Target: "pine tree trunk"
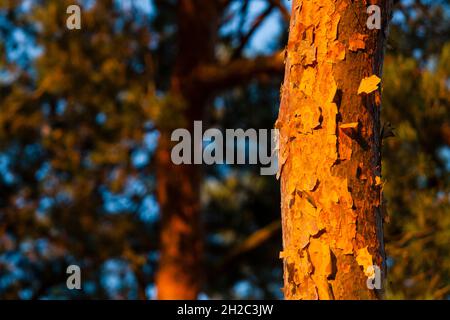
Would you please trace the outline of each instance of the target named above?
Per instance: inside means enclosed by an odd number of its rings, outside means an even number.
[[[193,134],[193,120],[201,120],[207,101],[207,92],[189,80],[192,72],[201,65],[209,63],[213,60],[215,40],[218,26],[219,5],[214,1],[206,0],[180,0],[177,5],[178,11],[178,50],[172,78],[172,85],[170,93],[174,101],[180,101],[183,106],[179,115],[164,118],[160,128],[160,136],[155,157],[157,176],[157,196],[162,216],[160,235],[160,254],[159,267],[156,277],[156,283],[158,299],[196,299],[202,285],[202,251],[203,243],[202,238],[200,205],[201,165],[174,165],[170,157],[172,148],[175,142],[170,141],[172,131],[177,128],[186,128]]]
[[[279,172],[281,176],[283,243],[283,250],[280,255],[284,261],[284,294],[287,299],[375,299],[381,296],[382,290],[370,290],[367,285],[367,277],[373,277],[372,265],[378,266],[384,272],[384,253],[381,206],[382,200],[380,140],[380,89],[376,89],[376,77],[364,80],[374,75],[381,78],[386,29],[390,14],[390,4],[388,0],[370,1],[381,8],[381,30],[370,30],[365,26],[369,16],[366,12],[366,1],[334,0],[294,0],[286,56],[285,80],[282,89],[282,98],[279,117],[275,126],[280,129]]]
[[[199,197],[200,191],[200,173],[198,167],[191,165],[173,165],[170,156],[170,151],[173,144],[170,140],[170,134],[165,132],[160,135],[158,149],[156,154],[157,174],[157,196],[162,216],[160,235],[160,254],[159,267],[156,279],[157,293],[158,299],[196,299],[201,285],[201,273],[202,243],[200,219],[200,201]]]

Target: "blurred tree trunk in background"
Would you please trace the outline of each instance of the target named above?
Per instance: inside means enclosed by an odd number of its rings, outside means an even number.
[[[201,173],[199,165],[174,165],[170,159],[171,149],[174,144],[170,139],[172,131],[177,128],[186,128],[192,133],[194,120],[201,120],[203,115],[207,97],[203,90],[199,90],[189,78],[196,68],[203,64],[211,63],[214,55],[215,38],[218,26],[218,12],[219,6],[215,2],[207,0],[181,0],[178,5],[178,51],[172,77],[171,94],[181,105],[182,119],[174,120],[174,117],[163,118],[164,122],[156,154],[157,174],[157,194],[162,215],[161,230],[161,245],[159,270],[156,277],[157,293],[159,299],[196,299],[200,289],[201,283],[202,242],[200,214],[200,201]]]
[[[162,215],[161,230],[161,238],[160,265],[156,277],[157,294],[159,299],[196,299],[203,281],[201,272],[203,245],[200,210],[200,189],[202,181],[201,165],[174,165],[170,159],[171,149],[174,144],[170,139],[172,131],[177,128],[187,128],[192,134],[194,120],[203,120],[208,103],[220,92],[239,85],[245,85],[259,76],[280,75],[283,70],[282,56],[279,52],[268,56],[244,57],[241,50],[260,24],[256,24],[242,41],[232,59],[218,62],[215,56],[219,35],[219,24],[223,22],[226,7],[230,4],[230,0],[180,0],[177,5],[177,54],[171,79],[170,101],[168,107],[161,110],[158,123],[160,135],[156,157],[157,195]],[[268,16],[263,14],[262,19]]]
[[[336,0],[332,1],[309,1],[295,0],[292,5],[292,14],[286,58],[286,71],[279,117],[275,126],[280,129],[279,169],[281,176],[283,243],[284,248],[281,256],[284,260],[284,294],[287,299],[377,299],[381,291],[368,289],[367,278],[374,275],[370,268],[373,264],[384,270],[384,253],[382,219],[382,205],[380,116],[381,90],[377,85],[381,76],[385,41],[391,6],[388,0],[371,1],[381,8],[381,30],[366,28],[367,17],[365,1]]]

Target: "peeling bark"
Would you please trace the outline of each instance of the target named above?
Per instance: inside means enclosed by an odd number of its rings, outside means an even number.
[[[287,299],[375,299],[380,297],[382,292],[368,289],[366,270],[370,263],[378,266],[384,271],[384,251],[381,209],[382,186],[379,182],[381,173],[380,144],[380,89],[374,77],[359,91],[362,80],[373,76],[381,78],[386,30],[368,30],[365,26],[367,18],[366,5],[379,4],[383,15],[383,27],[387,26],[390,13],[390,0],[371,1],[329,0],[294,0],[292,7],[292,14],[286,58],[285,80],[281,90],[282,98],[279,116],[276,126],[280,131],[279,172],[281,177],[283,244],[283,250],[280,255],[284,261],[284,294]]]

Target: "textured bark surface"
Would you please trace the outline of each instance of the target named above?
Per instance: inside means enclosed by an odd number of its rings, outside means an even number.
[[[286,299],[370,299],[379,298],[381,293],[367,288],[368,266],[377,265],[384,271],[384,254],[381,205],[382,189],[380,159],[380,92],[378,82],[381,77],[386,28],[390,14],[389,0],[370,1],[330,0],[294,0],[292,8],[289,41],[287,46],[285,80],[281,90],[282,98],[279,117],[275,126],[280,129],[279,172],[281,178],[283,242],[283,250],[280,255],[284,260],[284,292]],[[367,17],[366,6],[377,3],[382,13],[382,30],[369,30],[366,26]]]

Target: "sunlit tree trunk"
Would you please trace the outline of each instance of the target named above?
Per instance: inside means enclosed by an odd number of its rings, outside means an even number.
[[[170,159],[170,149],[172,145],[169,133],[161,133],[156,157],[157,165],[157,194],[162,215],[160,234],[160,254],[159,269],[156,277],[157,293],[158,299],[196,299],[201,285],[201,272],[202,244],[200,218],[200,208],[199,189],[200,173],[197,167],[186,165],[175,166]]]
[[[375,299],[380,297],[382,290],[370,290],[366,280],[374,275],[372,265],[378,266],[384,271],[384,253],[381,206],[382,189],[380,160],[380,90],[377,81],[381,77],[385,38],[390,12],[389,0],[370,1],[381,8],[381,30],[366,28],[368,1],[332,0],[293,0],[292,15],[286,57],[285,81],[282,87],[282,98],[279,116],[276,125],[280,130],[279,168],[281,177],[283,242],[283,250],[280,255],[284,262],[284,294],[287,299]]]
[[[172,130],[182,127],[188,129],[192,133],[193,120],[201,120],[207,99],[206,92],[194,84],[189,79],[193,71],[201,65],[211,62],[213,58],[219,7],[216,2],[207,0],[180,0],[178,4],[178,51],[172,78],[172,85],[170,93],[173,101],[177,101],[178,106],[166,106],[169,108],[182,106],[177,117],[163,118],[160,125],[161,134],[156,155],[157,194],[162,216],[160,235],[160,252],[159,269],[156,276],[157,295],[159,299],[196,299],[202,284],[202,239],[200,209],[201,166],[197,165],[174,165],[170,157],[171,149],[174,144],[170,139]]]

